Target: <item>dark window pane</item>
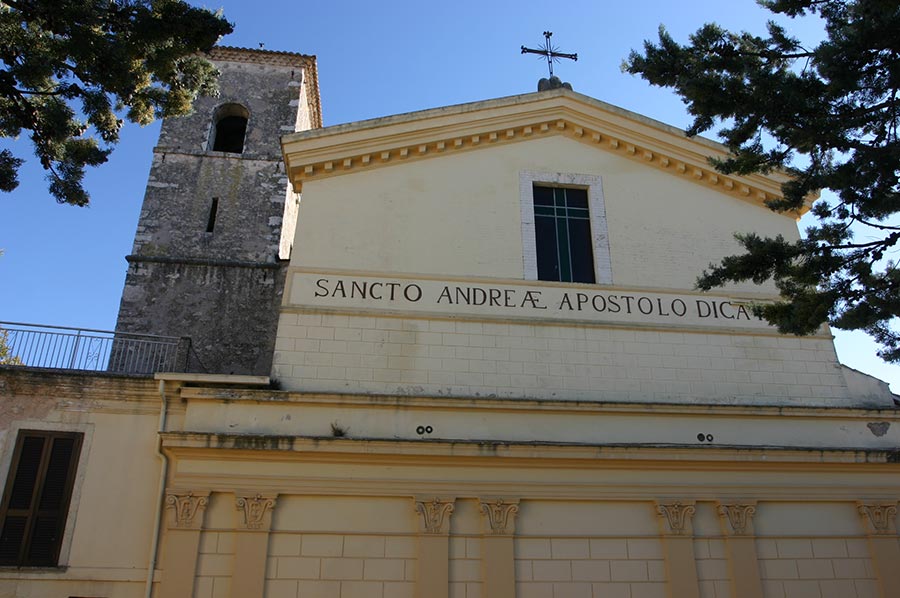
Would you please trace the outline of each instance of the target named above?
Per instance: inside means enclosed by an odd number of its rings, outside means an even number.
[[[538,279],[554,281],[595,283],[594,273],[587,190],[558,187],[533,186],[534,204]]]
[[[28,520],[28,517],[12,516],[8,516],[3,523],[3,528],[0,534],[0,565],[14,565],[18,564],[20,552],[24,538]]]
[[[572,282],[594,283],[595,281],[590,225],[588,220],[575,220],[569,219],[569,233],[572,261]]]
[[[549,187],[534,186],[533,189],[534,205],[551,206],[553,205],[553,189]]]
[[[559,281],[568,282],[572,282],[570,253],[569,248],[568,223],[565,218],[557,218],[556,222],[559,266]]]
[[[565,207],[565,189],[561,188],[553,188],[554,204],[559,207]]]
[[[15,479],[11,493],[8,508],[13,509],[30,509],[46,439],[37,435],[25,438],[22,444]]]
[[[56,565],[57,555],[62,532],[61,520],[56,516],[37,517],[32,534],[28,554],[23,564],[33,566],[49,566]]]
[[[66,484],[68,477],[70,464],[75,442],[73,438],[58,438],[54,440],[39,504],[40,510],[59,510],[65,497]]]
[[[555,219],[551,217],[536,217],[535,222],[538,280],[559,280],[556,234]]]
[[[588,209],[588,204],[587,191],[584,189],[565,189],[568,208],[569,207]]]

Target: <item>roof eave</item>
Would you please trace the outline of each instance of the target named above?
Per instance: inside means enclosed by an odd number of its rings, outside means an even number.
[[[699,137],[688,138],[680,129],[566,89],[551,90],[444,107],[343,124],[285,135],[282,139],[282,148],[289,177],[298,192],[304,181],[458,151],[523,140],[544,135],[565,135],[713,187],[742,199],[761,204],[781,196],[781,185],[790,178],[785,174],[737,176],[720,174],[709,163],[709,157],[728,156],[727,148],[717,142]]]

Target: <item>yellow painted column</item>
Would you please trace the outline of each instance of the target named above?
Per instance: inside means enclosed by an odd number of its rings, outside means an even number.
[[[694,548],[692,521],[695,510],[695,501],[679,501],[668,503],[656,502],[656,508],[663,537],[663,549],[665,558],[669,597],[674,598],[699,598],[699,586]]]
[[[266,566],[268,547],[268,539],[273,511],[276,503],[277,495],[237,491],[235,495],[235,505],[238,512],[238,521],[235,533],[235,542],[234,567],[232,571],[231,594],[234,598],[264,595]]]
[[[867,535],[870,554],[876,576],[878,580],[882,598],[895,598],[900,596],[900,545],[896,525],[897,503],[857,502],[858,510],[863,520]]]
[[[725,545],[730,575],[732,596],[736,598],[764,598],[757,556],[756,541],[752,520],[756,507],[756,501],[742,501],[738,503],[717,503],[720,524],[725,540]]]
[[[420,516],[420,532],[418,538],[418,561],[416,585],[416,598],[449,598],[449,539],[450,517],[454,509],[455,498],[447,498],[435,497],[431,498],[417,497],[415,504],[416,511]]]
[[[480,499],[480,509],[483,515],[482,568],[483,595],[492,598],[515,598],[515,573],[514,550],[515,518],[519,510],[518,499],[494,498],[496,499]]]
[[[159,592],[159,598],[184,598],[192,595],[199,549],[200,535],[209,495],[209,491],[167,490],[166,494],[167,526],[161,552],[161,559],[163,574]]]

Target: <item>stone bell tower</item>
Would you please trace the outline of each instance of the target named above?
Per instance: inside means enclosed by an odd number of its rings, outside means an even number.
[[[284,134],[322,126],[315,57],[293,53],[216,47],[208,57],[220,69],[219,98],[199,97],[190,116],[164,120],[154,156],[136,233],[118,317],[116,331],[191,338],[188,367],[193,372],[269,375],[286,265],[291,253],[299,200],[285,176],[279,139]]]

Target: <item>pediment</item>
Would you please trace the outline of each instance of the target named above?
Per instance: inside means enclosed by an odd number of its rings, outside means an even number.
[[[282,149],[289,179],[298,193],[305,181],[387,167],[412,161],[436,159],[457,152],[477,151],[503,144],[522,143],[548,136],[563,136],[605,152],[610,152],[743,200],[759,204],[781,196],[781,184],[788,179],[784,174],[737,176],[720,174],[708,162],[709,157],[726,157],[727,151],[721,144],[699,137],[687,138],[682,130],[566,89],[546,91],[409,113],[289,134],[282,138]]]

